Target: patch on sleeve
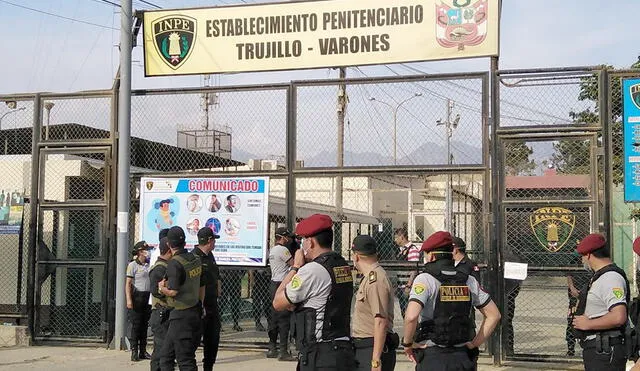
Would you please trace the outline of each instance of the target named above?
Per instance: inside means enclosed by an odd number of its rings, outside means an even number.
[[[369,283],[373,283],[377,281],[377,273],[374,271],[370,271],[368,277],[368,281]]]
[[[426,289],[426,287],[424,284],[420,283],[415,283],[413,286],[413,290],[415,294],[419,295],[423,293]]]
[[[283,253],[284,256],[286,257],[290,257],[291,255],[288,249],[285,249]]]
[[[621,288],[613,288],[612,291],[614,295],[617,299],[620,299],[624,297],[624,290]]]
[[[297,275],[294,275],[291,281],[291,288],[294,290],[298,290],[301,286],[302,282],[301,278]]]
[[[353,282],[353,277],[351,272],[351,268],[348,266],[341,266],[339,267],[334,267],[333,270],[336,283],[339,284],[349,282]]]

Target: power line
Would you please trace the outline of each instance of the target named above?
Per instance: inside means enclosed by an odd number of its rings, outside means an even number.
[[[17,4],[4,0],[0,0],[0,2],[16,7],[20,8],[55,17],[88,25],[106,29],[111,29],[118,30],[111,27],[98,24],[82,20],[72,18],[53,13],[48,12],[37,9],[32,8]]]
[[[163,8],[155,4],[145,0],[135,0],[137,1],[144,4],[154,7],[157,9],[161,9]]]
[[[96,3],[100,3],[117,7],[121,7],[120,4],[118,4],[108,0],[90,0],[96,2]]]

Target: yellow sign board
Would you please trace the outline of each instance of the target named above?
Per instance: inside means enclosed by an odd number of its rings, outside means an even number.
[[[498,0],[326,0],[191,9],[148,11],[144,13],[144,55],[146,76],[153,76],[303,69],[478,57],[499,55]]]

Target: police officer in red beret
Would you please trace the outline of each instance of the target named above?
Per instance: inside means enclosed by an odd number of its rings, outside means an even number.
[[[294,233],[302,237],[301,248],[295,253],[293,265],[278,288],[273,301],[274,310],[295,310],[296,334],[299,349],[298,370],[327,370],[350,371],[356,369],[353,346],[350,338],[351,304],[353,293],[353,279],[350,267],[343,257],[332,250],[333,239],[332,220],[328,215],[315,214],[299,222]]]
[[[501,318],[500,312],[488,294],[483,290],[478,281],[465,270],[455,268],[453,256],[454,242],[449,232],[440,231],[433,234],[423,242],[421,250],[425,252],[427,262],[423,273],[417,276],[412,286],[408,306],[405,314],[403,345],[406,354],[416,365],[416,371],[443,371],[452,370],[471,371],[476,369],[477,363],[478,348],[492,333]],[[472,324],[469,315],[473,305],[485,316],[474,338],[472,334]]]
[[[590,234],[580,241],[577,247],[577,251],[582,257],[582,261],[586,269],[594,272],[591,282],[580,294],[572,323],[574,328],[574,332],[583,350],[583,360],[586,371],[606,370],[617,371],[625,370],[626,360],[626,352],[624,344],[624,332],[627,319],[627,306],[629,302],[629,284],[624,271],[615,265],[610,258],[609,244],[601,234]]]

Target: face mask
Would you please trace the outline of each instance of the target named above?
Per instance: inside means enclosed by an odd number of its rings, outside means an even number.
[[[304,248],[304,239],[301,239],[300,244],[301,248],[303,252],[304,256],[307,256],[308,252],[308,250]]]
[[[593,270],[586,261],[585,263],[584,261],[583,266],[583,268],[588,272],[592,273],[593,271]]]
[[[146,257],[145,258],[145,263],[148,264],[150,263],[150,257],[148,256]]]

